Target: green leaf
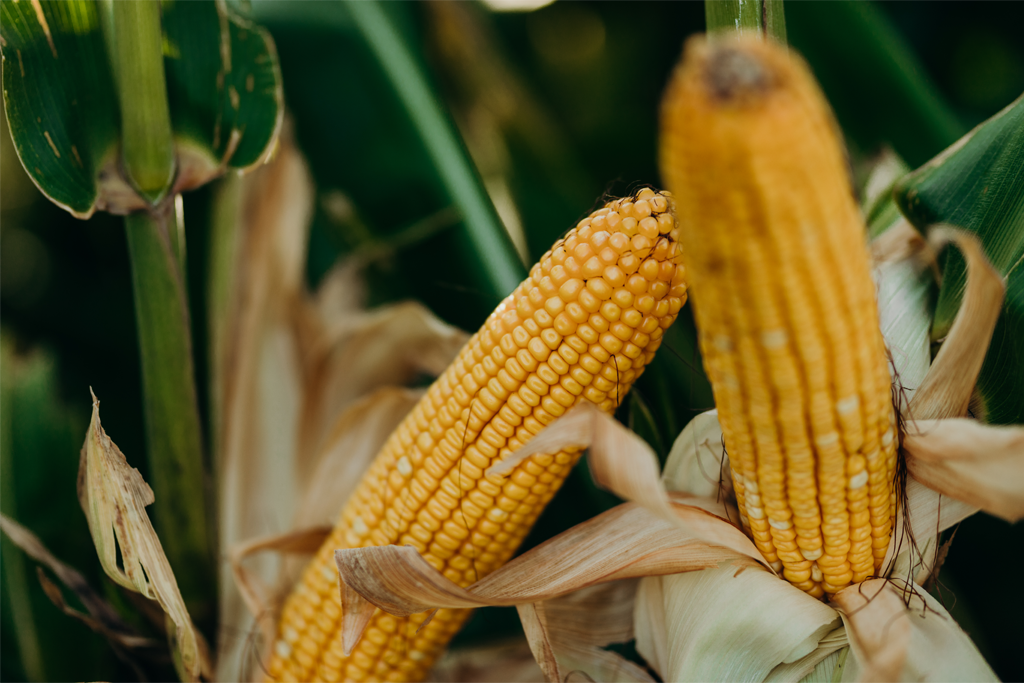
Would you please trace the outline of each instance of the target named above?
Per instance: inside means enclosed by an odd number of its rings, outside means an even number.
[[[104,40],[102,7],[94,0],[40,0],[36,2],[3,2],[0,8],[0,50],[4,56],[3,83],[6,110],[18,155],[34,182],[48,198],[77,217],[87,218],[98,209],[123,214],[149,206],[122,177],[119,160],[120,120],[114,78]],[[271,150],[282,120],[283,100],[276,51],[268,33],[228,10],[224,3],[164,0],[163,4],[164,62],[179,167],[173,193],[198,187],[229,168],[247,168],[261,162]]]
[[[1006,278],[1007,290],[1005,304],[978,382],[978,391],[986,420],[997,423],[1018,423],[1024,421],[1024,345],[1024,180],[1024,100],[1022,96],[928,163],[896,184],[895,193],[901,210],[916,227],[923,231],[931,224],[946,223],[972,231],[978,235],[993,266]],[[942,258],[943,276],[932,331],[932,341],[940,341],[948,333],[960,304],[966,284],[966,265],[958,250],[948,248]]]
[[[263,162],[280,127],[283,113],[282,87],[275,45],[266,30],[232,12],[221,2],[197,2],[185,0],[163,0],[163,12],[165,67],[172,122],[179,151],[182,174],[195,173],[197,178],[218,176],[217,166],[244,169]]]
[[[135,194],[122,182],[115,188],[100,189],[116,179],[119,114],[96,3],[83,0],[69,0],[65,2],[3,2],[0,6],[0,49],[3,55],[3,84],[6,112],[17,152],[30,177],[47,197],[79,218],[87,218],[97,209],[106,208],[104,194],[120,190]]]

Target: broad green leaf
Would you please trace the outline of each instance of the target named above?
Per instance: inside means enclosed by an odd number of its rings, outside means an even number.
[[[165,35],[165,67],[172,120],[180,155],[187,150],[203,156],[211,168],[204,169],[201,158],[181,158],[181,173],[196,172],[198,181],[205,171],[216,175],[216,167],[246,168],[262,162],[271,150],[283,116],[282,88],[275,47],[268,33],[258,26],[228,10],[223,3],[163,0],[163,23]],[[186,167],[186,163],[196,163],[196,168]]]
[[[94,0],[38,0],[2,3],[0,45],[4,59],[3,84],[6,109],[17,153],[33,181],[50,199],[79,218],[88,218],[96,209],[124,215],[148,205],[122,177],[118,158],[120,117],[103,28],[104,7]],[[179,2],[163,1],[165,70],[179,165],[174,193],[199,186],[229,168],[247,168],[262,161],[271,149],[282,119],[283,103],[276,52],[268,34],[228,10],[222,2]]]
[[[923,231],[931,224],[945,223],[967,229],[978,235],[992,264],[1006,279],[1007,290],[1003,313],[996,328],[977,386],[985,420],[997,423],[1019,423],[1024,419],[1024,334],[1024,228],[1024,103],[1022,96],[927,164],[897,183],[895,193],[901,210],[916,227]],[[966,284],[966,265],[958,250],[948,248],[942,258],[943,278],[931,334],[933,341],[940,341],[948,333],[960,304]]]
[[[3,2],[0,6],[0,46],[3,56],[3,87],[6,111],[16,150],[30,177],[47,197],[79,218],[88,218],[95,210],[107,208],[108,197],[126,192],[129,199],[134,195],[117,174],[117,157],[119,113],[96,3],[83,0],[60,2]]]

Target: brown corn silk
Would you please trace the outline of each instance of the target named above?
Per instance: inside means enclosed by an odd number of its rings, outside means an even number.
[[[687,297],[681,253],[667,196],[645,188],[632,197],[613,201],[580,222],[533,267],[528,278],[493,313],[388,440],[341,513],[340,521],[285,603],[267,672],[275,680],[421,680],[467,617],[469,610],[439,610],[427,624],[427,613],[400,619],[377,611],[352,653],[344,656],[338,576],[334,561],[334,549],[393,544],[414,546],[439,572],[466,587],[508,561],[582,453],[577,449],[527,458],[506,476],[484,475],[487,468],[516,450],[572,406],[585,399],[611,413],[651,359]]]
[[[850,186],[847,164],[830,111],[804,61],[782,46],[756,39],[709,42],[696,38],[687,43],[682,62],[673,75],[663,103],[661,166],[675,203],[705,367],[713,387],[743,525],[766,558],[790,582],[816,598],[875,576],[885,555],[894,518],[897,447],[886,350],[880,331],[864,226]]]

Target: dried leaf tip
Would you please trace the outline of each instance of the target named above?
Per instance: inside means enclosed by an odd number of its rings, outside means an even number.
[[[191,620],[170,565],[145,509],[154,499],[154,493],[137,470],[129,465],[124,455],[102,428],[98,412],[99,401],[93,393],[92,418],[82,451],[78,483],[78,493],[102,567],[109,577],[122,586],[158,602],[175,628],[168,631],[175,662],[181,680],[197,680],[211,670],[205,643]]]

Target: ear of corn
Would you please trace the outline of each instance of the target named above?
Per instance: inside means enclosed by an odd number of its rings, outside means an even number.
[[[846,162],[829,109],[803,62],[783,47],[757,40],[706,42],[688,42],[683,61],[667,91],[662,113],[662,167],[667,185],[673,191],[705,366],[713,386],[742,520],[760,550],[791,583],[814,596],[835,592],[875,574],[886,552],[895,511],[894,476],[897,449],[886,352],[880,330],[863,224],[849,184]]]
[[[386,443],[346,506],[335,530],[307,568],[300,583],[285,604],[268,671],[275,680],[420,680],[469,614],[466,610],[441,610],[425,626],[425,613],[401,620],[378,611],[350,657],[343,653],[339,588],[333,557],[335,549],[391,544],[413,545],[439,572],[465,587],[507,562],[581,454],[579,450],[532,456],[506,476],[484,476],[485,470],[527,442],[543,428],[583,398],[611,413],[650,360],[687,297],[677,235],[666,195],[646,189],[631,197],[611,202],[582,221],[547,252],[516,291],[502,303]]]

